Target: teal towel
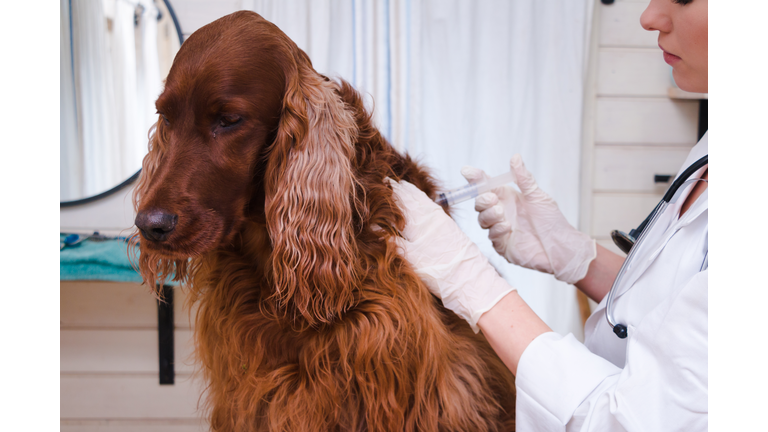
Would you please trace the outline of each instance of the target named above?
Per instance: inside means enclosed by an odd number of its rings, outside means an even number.
[[[100,280],[126,282],[142,282],[141,277],[132,267],[127,254],[127,241],[118,239],[97,241],[86,240],[76,246],[63,248],[60,253],[60,280]],[[61,235],[62,240],[66,235]]]

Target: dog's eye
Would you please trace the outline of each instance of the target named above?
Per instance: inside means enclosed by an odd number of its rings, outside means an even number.
[[[220,117],[219,126],[219,127],[226,128],[231,127],[241,122],[242,118],[236,115],[224,115]]]
[[[160,113],[158,113],[162,118],[164,122],[165,125],[170,125],[170,123],[168,119],[162,114]]]

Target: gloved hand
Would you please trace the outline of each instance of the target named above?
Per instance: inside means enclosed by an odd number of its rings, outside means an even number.
[[[520,155],[515,155],[510,161],[510,168],[521,193],[510,186],[503,186],[476,197],[475,208],[479,213],[478,219],[482,228],[489,229],[489,237],[496,251],[510,262],[524,267],[552,274],[559,280],[573,284],[584,278],[591,262],[596,256],[596,242],[587,235],[578,231],[568,223],[553,199],[539,188],[530,172],[524,166]],[[463,167],[461,173],[470,183],[481,181],[488,176],[483,171],[472,167]]]
[[[495,270],[473,242],[468,238],[448,215],[424,193],[413,185],[405,181],[397,182],[388,179],[406,220],[406,225],[402,233],[403,237],[395,240],[402,251],[403,257],[408,260],[433,294],[441,298],[445,306],[467,321],[475,332],[479,331],[477,323],[483,313],[489,310],[507,294],[514,290]]]

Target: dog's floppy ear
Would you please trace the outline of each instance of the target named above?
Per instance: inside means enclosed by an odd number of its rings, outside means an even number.
[[[353,114],[347,110],[338,93],[334,91],[337,85],[315,72],[303,51],[295,49],[294,60],[286,69],[287,80],[281,118],[275,141],[269,149],[265,180],[267,226],[273,248],[268,269],[269,277],[275,291],[270,303],[283,315],[295,321],[301,315],[311,327],[330,322],[354,303],[353,288],[357,285],[359,276],[353,221],[355,193],[355,178],[351,167],[357,130]]]

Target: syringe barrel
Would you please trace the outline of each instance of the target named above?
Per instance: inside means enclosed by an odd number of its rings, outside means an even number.
[[[498,176],[476,183],[471,183],[462,187],[438,194],[436,201],[439,205],[453,205],[471,199],[500,186],[504,185],[513,181],[513,175],[510,171]]]
[[[450,205],[456,204],[476,197],[478,194],[478,188],[482,184],[469,184],[465,186],[438,194],[438,198],[437,203],[441,205],[445,204]]]

